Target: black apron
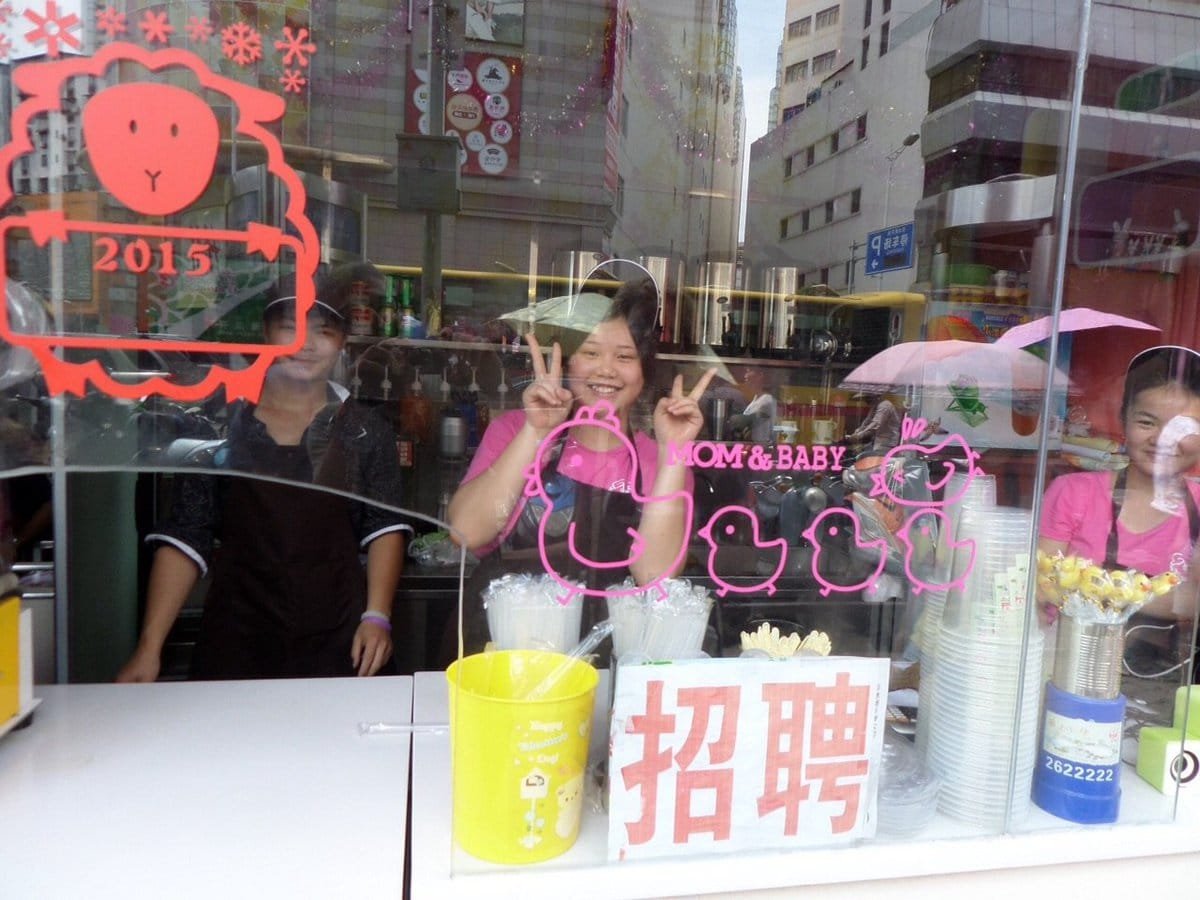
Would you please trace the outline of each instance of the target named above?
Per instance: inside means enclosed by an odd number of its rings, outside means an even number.
[[[216,555],[191,671],[192,679],[220,679],[349,676],[356,673],[350,658],[352,641],[366,603],[366,576],[360,560],[351,499],[305,486],[263,481],[251,477],[221,476],[219,485],[221,510],[220,548]],[[339,411],[319,422],[315,419],[300,446],[275,446],[253,468],[292,480],[342,486],[346,483],[346,453],[328,435]]]
[[[1119,539],[1117,523],[1123,504],[1127,471],[1123,469],[1118,472],[1114,482],[1112,498],[1110,531],[1107,540],[1104,568],[1110,570],[1124,568],[1118,561]],[[1188,518],[1190,535],[1189,558],[1200,537],[1200,515],[1190,489],[1184,484],[1185,507]],[[1162,573],[1146,573],[1156,575]]]
[[[478,564],[464,586],[464,655],[481,651],[489,638],[482,594],[493,580],[509,573],[546,574],[538,544],[538,527],[543,516],[551,515],[546,532],[546,556],[556,572],[593,590],[604,590],[629,576],[628,567],[598,569],[581,565],[569,551],[566,538],[567,525],[575,523],[575,548],[594,562],[616,562],[628,559],[633,543],[628,529],[636,529],[640,523],[640,508],[631,494],[595,487],[573,479],[558,470],[566,438],[565,434],[548,455],[540,476],[553,504],[548,510],[539,496],[527,499],[512,532]],[[608,616],[603,598],[585,594],[581,635]],[[450,622],[450,630],[456,632],[442,654],[452,659],[457,649],[456,622]]]
[[[1164,633],[1163,619],[1135,611],[1126,622],[1125,664],[1129,671],[1137,673],[1171,673],[1179,661],[1175,656],[1175,649],[1181,646],[1180,635],[1176,633],[1177,624],[1171,626],[1165,644],[1151,640],[1155,633]],[[1107,540],[1104,568],[1109,570],[1125,568],[1118,562],[1119,538],[1117,525],[1124,499],[1126,472],[1123,468],[1115,477],[1112,498],[1110,531]],[[1190,561],[1200,536],[1200,515],[1190,488],[1184,484],[1185,507],[1188,518],[1190,538],[1188,552]],[[1188,652],[1184,642],[1180,655],[1186,656]],[[1185,643],[1188,637],[1182,636]]]

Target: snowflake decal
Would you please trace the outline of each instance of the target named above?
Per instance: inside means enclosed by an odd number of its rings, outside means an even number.
[[[110,40],[115,39],[118,35],[127,33],[126,14],[112,7],[106,7],[97,14],[96,24],[97,30],[105,33]]]
[[[209,19],[196,16],[191,16],[186,26],[186,30],[190,39],[194,43],[206,43],[212,36],[214,32],[213,25]]]
[[[59,15],[57,0],[47,0],[44,16],[30,9],[24,10],[24,17],[37,26],[23,35],[28,42],[35,45],[44,42],[46,47],[46,54],[53,59],[60,55],[60,45],[66,45],[77,50],[83,46],[78,38],[69,32],[80,27],[80,19],[76,14]]]
[[[0,33],[0,62],[9,62],[12,50],[12,45],[11,40],[6,36]]]
[[[0,26],[8,25],[12,17],[13,11],[11,3],[6,0],[0,4]]]
[[[278,79],[285,93],[290,93],[301,94],[305,85],[307,84],[307,80],[300,69],[285,69],[283,75]]]
[[[157,13],[153,11],[147,11],[138,25],[143,32],[147,42],[168,44],[170,35],[174,31],[174,27],[169,24],[166,12]]]
[[[258,31],[246,24],[238,22],[224,28],[221,32],[222,42],[222,51],[225,56],[236,64],[245,66],[262,57],[262,47],[261,36]]]
[[[309,63],[309,57],[316,52],[316,45],[310,41],[308,29],[300,28],[294,34],[290,26],[283,26],[283,40],[276,41],[274,47],[283,53],[283,64],[285,68],[290,66],[297,65],[302,68],[307,67]]]

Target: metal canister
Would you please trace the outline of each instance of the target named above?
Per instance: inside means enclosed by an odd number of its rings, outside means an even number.
[[[696,346],[721,344],[726,333],[733,325],[731,318],[734,267],[731,262],[704,262],[700,270],[699,287],[689,293],[688,328],[688,342]]]
[[[763,272],[762,289],[764,296],[759,324],[758,346],[767,350],[784,350],[788,348],[788,343],[792,328],[792,304],[789,298],[796,293],[799,280],[799,271],[797,267],[770,267]]]
[[[711,409],[710,428],[713,441],[723,441],[726,437],[725,433],[728,413],[728,401],[724,398],[713,398],[711,402]]]
[[[1124,625],[1095,622],[1082,622],[1071,616],[1063,615],[1058,618],[1053,684],[1061,690],[1080,697],[1102,699],[1111,699],[1119,696],[1124,646]]]
[[[468,426],[466,419],[459,415],[457,410],[447,411],[441,420],[439,431],[439,453],[443,458],[456,459],[464,456],[467,448]]]

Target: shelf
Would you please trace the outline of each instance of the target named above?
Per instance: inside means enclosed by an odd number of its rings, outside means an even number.
[[[449,341],[432,339],[390,338],[371,336],[352,335],[347,338],[348,345],[368,347],[383,345],[387,347],[452,351],[467,351],[518,354],[529,354],[528,346],[522,343],[518,345],[462,341]],[[828,363],[819,363],[808,360],[780,359],[771,357],[733,356],[714,353],[705,354],[662,352],[655,355],[658,360],[667,362],[720,363],[729,366],[744,366],[749,365],[787,368],[840,369],[852,369],[860,363],[844,361]]]
[[[780,359],[767,357],[710,355],[667,353],[660,353],[655,356],[659,361],[707,363],[721,363],[727,366],[755,366],[824,369],[853,369],[860,363],[847,361],[826,363],[820,363],[809,360]]]
[[[528,347],[524,345],[499,344],[487,342],[453,341],[442,340],[350,335],[347,339],[347,344],[369,346],[385,345],[395,347],[418,349],[453,350],[528,354]]]

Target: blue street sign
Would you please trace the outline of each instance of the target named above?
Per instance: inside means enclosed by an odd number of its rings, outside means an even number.
[[[878,275],[886,272],[912,268],[914,259],[914,222],[908,222],[869,233],[866,241],[865,274],[870,275]]]

